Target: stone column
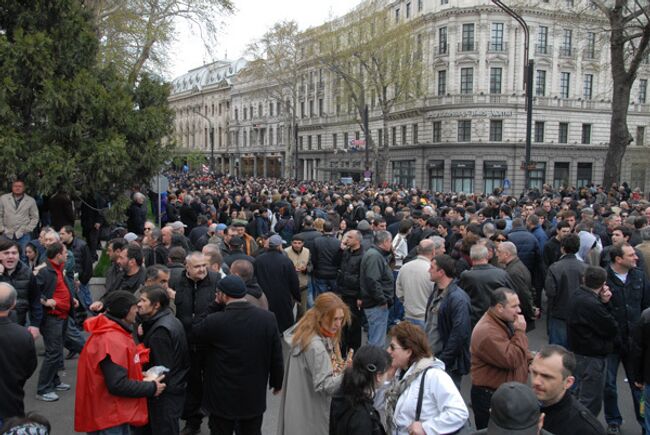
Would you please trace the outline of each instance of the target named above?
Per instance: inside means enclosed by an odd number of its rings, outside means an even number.
[[[263,158],[263,177],[265,177],[265,179],[268,175],[267,174],[267,156],[265,152],[262,156]]]
[[[253,158],[253,176],[256,177],[257,177],[257,158],[255,155],[251,158]]]

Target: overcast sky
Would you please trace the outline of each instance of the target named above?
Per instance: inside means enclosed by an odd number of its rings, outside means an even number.
[[[179,26],[179,40],[172,49],[170,57],[172,61],[166,79],[172,79],[185,73],[189,70],[218,59],[223,59],[226,54],[229,59],[237,59],[242,55],[246,47],[251,41],[260,38],[274,23],[284,20],[294,20],[298,23],[301,30],[323,23],[330,17],[335,17],[343,15],[357,5],[362,0],[330,0],[318,1],[296,0],[234,0],[236,11],[233,15],[225,17],[218,46],[214,51],[214,55],[218,58],[213,60],[205,50],[199,36],[193,33],[189,26],[183,24]]]

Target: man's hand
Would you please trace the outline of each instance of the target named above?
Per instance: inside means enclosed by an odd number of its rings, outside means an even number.
[[[176,291],[170,288],[167,288],[167,294],[170,300],[175,300],[176,292]]]
[[[513,327],[515,331],[520,331],[525,332],[526,330],[526,323],[525,319],[523,315],[519,314],[513,323]]]
[[[634,382],[634,386],[638,389],[642,389],[644,388],[644,384],[642,383]]]
[[[3,274],[4,274],[5,269],[3,265],[0,262],[0,275]]]
[[[165,389],[167,385],[159,381],[160,378],[161,380],[164,375],[159,378],[154,379],[153,382],[155,383],[156,387],[156,392],[154,396],[155,397],[157,397],[161,395]]]
[[[74,308],[78,308],[79,306],[79,300],[75,298],[73,298],[73,304]]]
[[[75,290],[78,294],[80,287],[80,281],[78,280],[75,280],[74,282]]]
[[[38,338],[40,336],[40,332],[39,328],[32,326],[30,326],[27,328],[30,333],[34,339]]]
[[[100,229],[101,225],[100,223],[95,223],[94,226],[95,229],[98,230]]]
[[[411,424],[408,429],[408,433],[411,435],[425,435],[425,433],[421,422],[417,421]]]
[[[102,311],[104,307],[102,302],[98,301],[91,303],[90,308],[91,311],[96,312],[100,312]]]
[[[610,289],[605,285],[601,290],[599,294],[599,297],[602,303],[606,303],[605,304],[609,302],[612,296],[612,293]]]
[[[52,308],[52,309],[56,307],[56,301],[53,299],[48,299],[46,300],[41,302],[44,306],[48,308]]]
[[[357,299],[356,302],[357,308],[360,309],[362,308],[363,301],[361,299]]]

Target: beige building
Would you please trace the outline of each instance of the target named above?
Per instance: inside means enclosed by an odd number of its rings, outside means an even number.
[[[403,0],[384,3],[394,21],[415,20],[415,37],[422,49],[426,70],[423,96],[394,107],[386,123],[391,154],[384,179],[400,184],[444,191],[491,192],[494,188],[507,186],[515,193],[523,188],[526,118],[523,73],[525,63],[522,31],[518,24],[487,0]],[[607,33],[601,17],[579,0],[540,1],[519,10],[529,24],[531,55],[534,60],[534,85],[531,184],[580,185],[602,182],[609,131],[611,87]],[[242,60],[235,62],[219,62],[193,70],[175,80],[170,101],[177,112],[177,140],[185,148],[200,149],[209,154],[209,124],[192,109],[200,106],[209,115],[213,104],[230,105],[228,114],[209,116],[219,132],[214,151],[222,172],[242,175],[277,176],[294,172],[294,161],[287,162],[286,143],[291,133],[285,103],[271,99],[267,82],[239,80],[235,75],[246,63]],[[298,121],[298,175],[304,179],[337,179],[345,176],[360,177],[366,166],[362,130],[354,111],[349,111],[333,91],[334,76],[322,66],[307,61],[296,106]],[[628,119],[629,129],[635,140],[628,149],[623,166],[622,179],[645,191],[650,190],[650,155],[646,128],[650,115],[647,102],[648,66],[644,63],[633,88]],[[371,98],[369,127],[375,143],[380,142],[381,114]],[[210,80],[214,71],[232,70],[225,80]],[[193,82],[203,78],[204,82],[194,90]],[[371,152],[369,166],[375,170]]]

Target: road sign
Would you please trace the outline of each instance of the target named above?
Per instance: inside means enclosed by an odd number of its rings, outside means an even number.
[[[166,176],[162,175],[158,175],[153,177],[150,183],[150,190],[156,193],[162,193],[167,191],[169,187],[169,180]]]

